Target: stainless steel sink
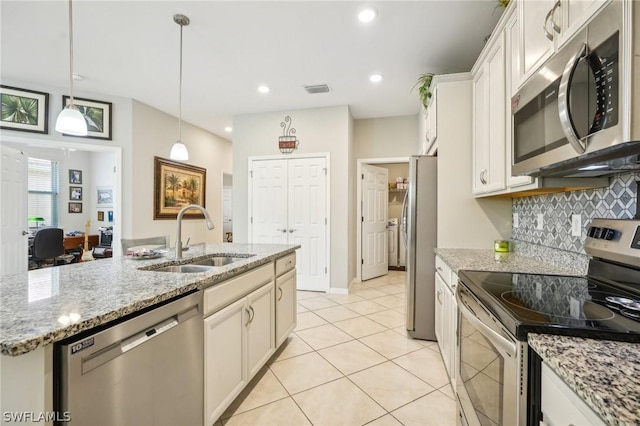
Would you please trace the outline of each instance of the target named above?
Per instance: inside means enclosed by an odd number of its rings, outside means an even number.
[[[247,259],[247,257],[242,257],[220,256],[215,256],[190,263],[193,265],[201,265],[217,267],[225,266],[235,262],[240,261]]]
[[[170,265],[158,268],[150,267],[143,268],[150,271],[159,272],[188,273],[195,273],[206,272],[217,267],[221,267],[224,266],[253,257],[255,255],[241,256],[237,257],[232,254],[227,255],[221,254],[198,260],[186,264],[176,265]]]
[[[159,272],[189,273],[197,273],[206,272],[214,268],[213,266],[200,265],[192,264],[186,264],[184,265],[171,265],[155,269],[151,269],[152,271]]]

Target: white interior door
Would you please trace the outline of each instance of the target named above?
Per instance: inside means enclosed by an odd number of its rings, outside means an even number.
[[[251,212],[249,238],[251,243],[279,243],[298,244],[302,247],[297,252],[297,290],[329,291],[329,279],[327,245],[328,238],[327,207],[327,161],[325,157],[310,157],[308,158],[270,159],[252,160],[250,169],[252,194],[249,203]]]
[[[0,196],[0,276],[23,272],[28,269],[28,237],[25,233],[28,229],[27,217],[28,213],[27,203],[28,175],[27,156],[19,150],[3,146],[1,148],[1,173]]]
[[[301,245],[296,255],[297,279],[297,288],[301,290],[328,291],[328,275],[326,257],[327,224],[326,209],[326,158],[300,158],[289,160],[288,177],[288,243]]]
[[[250,226],[250,242],[257,243],[287,243],[287,183],[288,177],[287,160],[253,161],[252,176],[251,180],[252,190]]]
[[[223,240],[226,240],[227,233],[231,233],[233,231],[232,212],[232,187],[224,187],[223,190]]]
[[[362,190],[362,267],[361,276],[363,281],[386,274],[388,270],[388,239],[387,235],[388,219],[388,169],[369,165],[363,165]]]

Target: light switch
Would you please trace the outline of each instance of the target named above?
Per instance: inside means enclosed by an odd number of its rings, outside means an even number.
[[[519,214],[516,212],[514,212],[513,215],[513,228],[519,228]]]

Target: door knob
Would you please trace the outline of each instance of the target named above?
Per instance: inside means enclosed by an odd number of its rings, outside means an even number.
[[[22,233],[23,236],[28,235],[29,235],[29,232],[23,230]]]
[[[295,232],[297,230],[295,229],[289,229],[288,232],[291,233]]]
[[[284,233],[288,232],[287,231],[286,229],[275,229],[278,231]]]

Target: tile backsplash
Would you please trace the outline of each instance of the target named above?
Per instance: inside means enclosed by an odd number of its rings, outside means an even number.
[[[630,173],[611,177],[609,186],[605,188],[518,198],[513,199],[513,213],[518,213],[519,227],[512,229],[512,239],[518,240],[568,251],[584,254],[583,246],[586,238],[586,230],[593,218],[632,218],[636,212],[636,194],[638,189],[636,181],[640,180],[640,173]],[[582,231],[580,237],[571,236],[571,214],[580,214],[582,221]],[[544,215],[543,230],[536,230],[536,220],[539,213]]]

